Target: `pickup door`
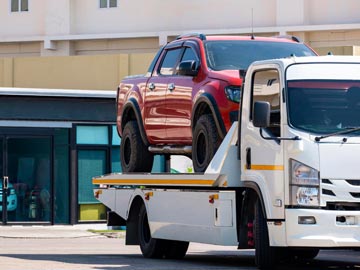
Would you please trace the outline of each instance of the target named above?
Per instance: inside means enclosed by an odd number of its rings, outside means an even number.
[[[155,74],[149,78],[146,87],[145,91],[144,104],[144,124],[148,139],[151,144],[155,144],[164,140],[165,135],[166,137],[165,124],[166,118],[165,101],[165,97],[167,86],[167,78],[162,78],[162,76],[157,76],[159,75]]]
[[[190,76],[185,76],[177,75],[175,71],[174,74],[169,77],[168,84],[168,88],[166,94],[166,106],[167,110],[166,129],[167,137],[181,144],[191,144],[192,139],[191,124],[191,117],[193,93],[193,89],[196,82],[196,77]],[[186,61],[195,61],[199,64],[199,60],[194,49],[191,47],[183,47],[182,54],[179,62]]]
[[[176,68],[181,59],[194,58],[196,55],[189,56],[193,51],[184,50],[182,42],[165,48],[156,65],[152,76],[148,81],[145,92],[144,115],[144,124],[150,143],[155,144],[164,143],[171,141],[180,143],[184,141],[191,142],[191,115],[192,97],[193,77],[189,76],[176,76]]]

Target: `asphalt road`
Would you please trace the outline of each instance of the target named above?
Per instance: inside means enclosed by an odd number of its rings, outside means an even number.
[[[103,236],[83,236],[76,238],[56,238],[46,239],[24,238],[0,238],[0,269],[4,270],[75,269],[88,270],[92,269],[109,270],[119,269],[124,270],[166,270],[177,270],[181,269],[192,270],[204,269],[208,270],[217,269],[256,269],[254,262],[254,254],[252,250],[246,251],[238,251],[233,247],[222,247],[210,245],[196,244],[192,243],[186,256],[183,260],[163,260],[147,259],[143,258],[137,246],[124,246],[124,238],[110,238]],[[360,251],[322,251],[318,257],[313,261],[309,263],[281,265],[277,269],[314,269],[318,270],[325,269],[360,269]]]

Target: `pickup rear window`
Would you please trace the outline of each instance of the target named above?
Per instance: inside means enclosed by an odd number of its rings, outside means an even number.
[[[302,43],[258,41],[254,40],[223,40],[219,41],[205,41],[205,48],[208,68],[216,71],[225,70],[246,70],[251,63],[258,60],[274,59],[279,58],[289,57],[293,55],[298,57],[305,56],[315,56],[316,54],[308,47]]]

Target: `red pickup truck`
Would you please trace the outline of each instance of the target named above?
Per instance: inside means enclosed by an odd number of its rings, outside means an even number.
[[[242,80],[239,75],[240,71],[245,71],[253,61],[294,56],[312,56],[316,54],[313,50],[295,38],[272,38],[244,36],[207,36],[200,34],[193,34],[180,37],[161,48],[158,52],[151,64],[146,75],[138,76],[129,76],[122,80],[118,88],[117,99],[117,127],[119,134],[122,138],[121,145],[121,163],[123,172],[150,172],[153,164],[154,154],[177,154],[186,155],[192,158],[194,170],[199,173],[205,170],[233,121],[238,120],[238,111],[241,98],[241,90]]]

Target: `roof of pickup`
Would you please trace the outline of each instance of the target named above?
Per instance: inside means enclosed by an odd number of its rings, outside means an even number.
[[[292,42],[297,43],[302,42],[297,37],[288,35],[280,36],[269,37],[249,36],[240,36],[236,35],[232,36],[226,35],[211,35],[207,36],[203,34],[192,33],[188,34],[182,35],[176,38],[178,39],[183,39],[198,38],[202,40],[213,40],[211,41],[218,40],[247,40],[252,41],[250,40],[259,41],[263,41],[267,42],[271,41],[276,42]]]

